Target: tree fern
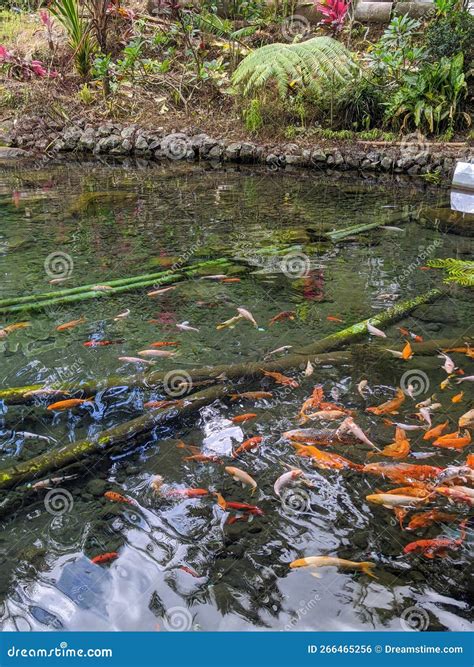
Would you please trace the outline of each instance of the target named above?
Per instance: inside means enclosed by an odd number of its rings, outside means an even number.
[[[465,261],[452,258],[448,258],[446,259],[438,259],[429,261],[428,266],[435,268],[445,269],[446,275],[444,282],[449,283],[454,282],[467,287],[474,287],[474,261]]]
[[[247,49],[246,45],[240,42],[241,39],[253,35],[258,29],[259,25],[252,25],[246,26],[234,31],[231,21],[223,19],[214,14],[201,12],[202,13],[191,13],[189,16],[193,26],[201,31],[229,41],[235,41],[239,43]]]
[[[233,82],[235,86],[241,89],[244,95],[253,95],[271,80],[275,82],[281,99],[285,98],[288,92],[290,82],[299,80],[303,85],[318,88],[331,85],[340,84],[352,78],[358,69],[349,51],[339,42],[329,37],[316,37],[303,42],[291,44],[274,43],[263,46],[253,51],[240,63],[233,76]]]

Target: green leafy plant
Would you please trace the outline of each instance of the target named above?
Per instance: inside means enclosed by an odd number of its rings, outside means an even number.
[[[453,59],[442,58],[440,62],[427,63],[417,72],[406,76],[403,84],[387,104],[386,115],[387,121],[403,130],[412,127],[419,129],[427,133],[439,133],[445,131],[452,135],[455,125],[461,118],[467,125],[471,125],[471,119],[468,113],[461,110],[461,102],[467,91],[467,87],[463,70],[463,56],[460,52]]]
[[[417,41],[419,37],[421,28],[421,21],[402,15],[393,18],[381,37],[369,53],[369,60],[375,75],[381,77],[381,83],[388,85],[401,82],[406,72],[415,69],[426,56],[426,49],[417,45]]]
[[[266,45],[251,52],[240,64],[234,73],[232,79],[233,83],[245,96],[254,95],[271,82],[275,84],[280,98],[285,99],[294,85],[313,89],[315,91],[324,87],[340,85],[350,80],[358,69],[349,51],[339,42],[329,37],[317,37],[300,43],[288,44],[275,43]]]
[[[427,263],[429,267],[444,269],[446,276],[444,282],[449,283],[456,283],[463,286],[474,287],[474,261],[467,261],[451,258],[439,259],[431,260]]]
[[[74,55],[74,62],[78,73],[85,78],[89,76],[91,65],[91,59],[94,49],[92,38],[90,32],[90,24],[81,14],[79,4],[77,0],[54,0],[48,9],[64,27],[68,35],[70,47]]]
[[[424,37],[428,52],[434,59],[438,60],[443,57],[452,57],[456,54],[462,52],[464,55],[464,67],[465,71],[469,70],[472,66],[474,59],[474,16],[466,11],[459,11],[437,19],[432,22],[428,27]]]
[[[263,120],[260,100],[257,98],[253,98],[250,102],[248,106],[243,110],[243,114],[245,125],[247,130],[252,133],[256,133],[263,125]]]

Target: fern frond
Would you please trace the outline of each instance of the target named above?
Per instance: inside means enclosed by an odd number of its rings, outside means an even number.
[[[427,263],[429,267],[444,269],[446,276],[444,282],[449,283],[453,282],[465,287],[474,287],[474,261],[467,261],[450,258],[445,259],[439,259],[431,260]]]
[[[244,95],[253,95],[271,80],[275,82],[280,95],[283,99],[287,95],[289,82],[295,80],[300,81],[303,85],[319,87],[326,85],[341,84],[354,76],[358,68],[349,51],[339,42],[329,37],[314,37],[304,42],[289,44],[274,43],[263,46],[253,51],[240,63],[233,76],[233,82],[235,86],[241,89]]]

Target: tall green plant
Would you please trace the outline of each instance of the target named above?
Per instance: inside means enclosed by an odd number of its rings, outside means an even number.
[[[74,63],[77,71],[82,77],[87,78],[90,72],[91,64],[91,58],[94,50],[94,46],[90,32],[90,23],[82,16],[78,0],[54,0],[49,8],[50,11],[63,26],[68,34],[69,43],[74,55]]]
[[[411,126],[429,133],[439,133],[446,131],[448,136],[453,134],[456,123],[460,120],[464,120],[467,125],[471,125],[471,119],[468,113],[461,110],[461,103],[467,92],[467,86],[463,69],[463,54],[459,53],[453,58],[442,58],[439,62],[427,63],[417,72],[406,75],[403,83],[387,104],[386,117],[393,125],[398,126],[403,130]]]

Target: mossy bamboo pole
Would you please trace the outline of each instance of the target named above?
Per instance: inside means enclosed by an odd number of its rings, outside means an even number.
[[[195,275],[201,271],[203,267],[208,267],[212,265],[221,267],[230,265],[226,260],[220,260],[218,264],[212,263],[204,263],[184,268],[177,272],[163,272],[159,274],[150,274],[150,277],[142,280],[134,279],[124,284],[113,287],[108,291],[95,290],[83,291],[66,294],[53,298],[36,301],[29,301],[7,306],[0,306],[0,314],[5,315],[26,312],[32,312],[42,310],[52,306],[69,303],[74,303],[95,298],[107,297],[146,287],[153,285],[164,285],[191,277]],[[101,284],[110,286],[109,282]],[[74,288],[78,290],[83,288]]]
[[[8,489],[20,483],[43,477],[49,473],[90,457],[100,455],[117,446],[125,446],[129,443],[139,442],[160,424],[166,423],[178,417],[185,417],[206,405],[218,399],[223,398],[228,394],[229,388],[225,386],[212,386],[185,398],[179,404],[161,409],[151,410],[140,416],[118,426],[107,429],[93,439],[85,439],[57,448],[52,449],[27,461],[0,470],[0,489]]]
[[[378,327],[383,327],[402,319],[418,306],[434,300],[443,294],[441,290],[434,289],[420,296],[393,306],[385,311],[324,338],[293,353],[265,362],[245,362],[240,364],[211,366],[176,371],[175,375],[181,375],[185,372],[190,380],[190,390],[201,382],[211,380],[220,381],[241,379],[263,375],[263,371],[282,371],[300,367],[308,361],[316,365],[327,364],[346,363],[350,361],[350,353],[335,353],[339,348],[357,340],[367,334],[367,323],[369,322]],[[173,376],[173,371],[153,371],[146,374],[137,374],[127,377],[111,376],[99,383],[90,382],[80,386],[64,384],[52,385],[49,389],[64,390],[64,397],[74,395],[91,396],[100,391],[120,386],[148,389],[161,387],[165,379]],[[44,387],[40,384],[0,390],[0,400],[8,405],[23,404],[34,401],[34,397],[25,396],[28,392],[40,390]],[[445,340],[446,346],[463,345],[465,337],[455,342]],[[415,350],[432,344],[428,343],[413,344]]]
[[[4,299],[0,299],[0,308],[6,306],[52,299],[92,291],[94,287],[99,284],[111,287],[118,287],[130,284],[143,282],[156,279],[170,275],[178,271],[181,272],[197,271],[199,269],[226,264],[229,264],[229,260],[225,258],[218,258],[218,259],[200,262],[180,268],[163,270],[163,271],[156,272],[102,282],[97,282],[85,285],[42,293],[32,294],[20,297],[11,297]]]

